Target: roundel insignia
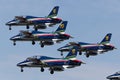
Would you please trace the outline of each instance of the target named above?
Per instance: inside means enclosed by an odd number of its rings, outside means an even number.
[[[75,51],[77,50],[73,49],[72,50],[72,54],[75,54]]]
[[[62,24],[61,23],[60,28],[64,28],[64,24]]]
[[[106,36],[106,40],[110,39],[108,38],[110,37]]]
[[[55,10],[54,8],[53,13],[56,13],[56,9]]]

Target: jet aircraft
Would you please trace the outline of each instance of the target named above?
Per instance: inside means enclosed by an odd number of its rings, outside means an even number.
[[[72,68],[82,65],[80,64],[84,64],[85,63],[81,61],[76,59],[77,53],[77,51],[78,47],[76,46],[74,46],[70,51],[66,57],[64,58],[56,58],[45,56],[40,56],[36,55],[38,56],[29,57],[24,61],[21,62],[16,65],[21,68],[21,72],[23,72],[23,68],[26,67],[41,68],[41,72],[44,72],[44,68],[49,68],[51,74],[53,74],[55,70],[56,71],[64,71],[64,69],[71,68]]]
[[[117,72],[114,74],[107,77],[107,79],[112,80],[120,80],[120,71],[118,72]]]
[[[85,52],[86,57],[89,57],[90,55],[93,56],[98,54],[99,53],[103,53],[111,50],[116,49],[114,46],[109,43],[111,39],[112,34],[110,33],[108,33],[101,42],[96,44],[97,43],[92,43],[78,42],[71,42],[68,44],[58,49],[58,51],[61,51],[61,55],[63,55],[62,51],[63,52],[68,51],[75,45],[76,45],[80,48],[78,50],[80,55],[83,53],[81,52]]]
[[[69,34],[65,34],[66,27],[67,25],[67,21],[63,21],[59,26],[55,32],[43,32],[34,30],[32,31],[20,31],[20,33],[19,34],[12,37],[9,39],[13,41],[13,45],[16,45],[16,41],[31,41],[34,46],[35,42],[36,41],[40,41],[41,47],[44,47],[44,45],[53,45],[55,43],[59,43],[65,40],[69,40],[67,39],[72,38]]]
[[[11,26],[26,26],[27,29],[29,29],[29,26],[32,25],[33,25],[35,30],[40,29],[44,29],[48,27],[46,26],[50,26],[51,27],[56,24],[61,23],[62,19],[58,18],[57,19],[58,9],[59,11],[59,6],[55,6],[52,10],[49,15],[45,17],[41,17],[29,16],[15,16],[15,19],[12,20],[6,23],[6,25],[8,25],[9,26],[9,30],[11,30]]]

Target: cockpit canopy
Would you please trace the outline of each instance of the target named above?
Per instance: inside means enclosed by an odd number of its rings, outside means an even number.
[[[37,60],[41,58],[41,56],[35,55],[36,56],[29,57],[25,60],[29,61],[32,61]]]
[[[120,71],[119,71],[114,74],[119,74],[120,76]]]

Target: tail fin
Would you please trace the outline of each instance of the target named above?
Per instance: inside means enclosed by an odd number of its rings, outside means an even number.
[[[108,33],[101,42],[100,44],[106,44],[110,42],[112,34],[110,33]]]
[[[59,8],[59,6],[55,6],[47,17],[49,18],[53,18],[57,16]]]
[[[59,26],[55,32],[56,33],[64,33],[66,29],[68,21],[63,21]]]
[[[71,48],[70,53],[69,51],[68,55],[64,58],[67,59],[71,60],[76,59],[78,48],[78,46],[73,46],[73,48]]]

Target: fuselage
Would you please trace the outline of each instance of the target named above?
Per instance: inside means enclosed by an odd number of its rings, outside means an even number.
[[[56,67],[61,66],[59,67],[66,66],[68,68],[72,68],[76,66],[79,66],[81,64],[79,63],[83,63],[79,60],[72,60],[75,62],[72,64],[70,64],[70,60],[62,58],[54,58],[45,56],[41,56],[38,58],[33,57],[35,58],[28,58],[24,61],[21,62],[17,64],[17,66],[22,67]],[[38,60],[33,60],[36,59]]]
[[[38,41],[44,41],[57,40],[65,40],[70,38],[70,35],[66,34],[62,34],[62,35],[51,33],[42,32],[36,33],[38,32],[34,31],[29,35],[30,34],[27,35],[26,33],[26,35],[22,33],[21,33],[10,38],[10,40],[15,41],[33,41],[31,40]]]
[[[6,25],[11,26],[18,26],[31,25],[36,25],[48,23],[52,23],[56,24],[61,22],[63,20],[59,18],[50,18],[40,17],[36,17],[26,16],[25,18],[21,19],[15,19],[10,21],[6,23]]]
[[[114,49],[115,47],[113,45],[109,44],[110,45],[97,44],[93,44],[89,43],[79,42],[80,43],[76,44],[79,48],[78,51],[85,52],[89,51],[89,54],[92,55],[98,55],[96,54],[101,53],[109,51]],[[64,52],[65,51],[69,51],[74,45],[69,44],[67,45],[66,45],[58,49],[58,51]]]

